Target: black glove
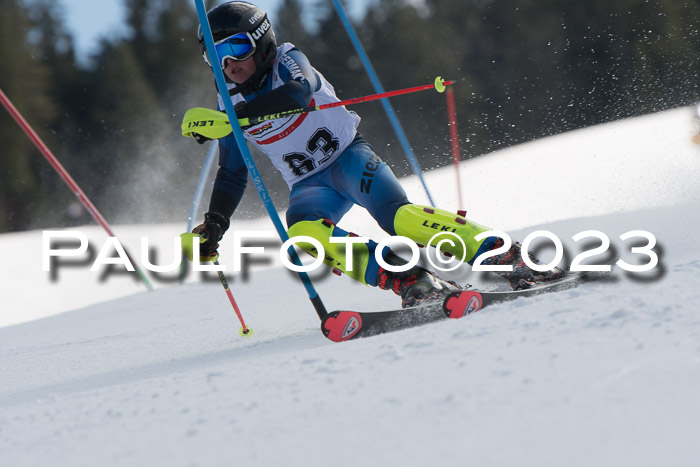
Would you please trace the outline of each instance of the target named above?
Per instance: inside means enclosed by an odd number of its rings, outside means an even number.
[[[249,118],[250,116],[247,102],[240,102],[235,105],[234,109],[236,113],[236,115],[239,120],[245,118]],[[253,125],[241,125],[241,129],[246,129]]]
[[[211,141],[211,139],[200,134],[196,133],[193,132],[192,135],[196,142],[200,144],[203,144],[208,141]]]
[[[249,117],[248,106],[247,102],[240,102],[236,104],[235,103],[234,109],[236,113],[237,118],[241,119],[242,118],[247,118]]]
[[[206,239],[206,241],[200,244],[200,256],[207,256],[212,257],[217,255],[218,243],[229,226],[229,220],[219,213],[213,212],[211,213],[206,213],[204,223],[194,228],[192,232]]]

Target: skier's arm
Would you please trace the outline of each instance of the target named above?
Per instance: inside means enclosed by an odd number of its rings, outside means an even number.
[[[247,185],[248,175],[248,171],[233,134],[219,139],[219,166],[212,193],[209,206],[209,212],[214,212],[219,213],[225,217],[227,229],[229,220],[242,198]]]
[[[246,104],[241,105],[236,111],[238,118],[251,118],[306,107],[310,104],[313,94],[320,86],[320,79],[304,54],[297,49],[293,49],[286,54],[282,55],[279,59],[279,75],[285,84],[267,93],[258,96]]]
[[[233,135],[219,139],[219,167],[210,200],[209,209],[205,216],[204,222],[192,231],[201,235],[207,239],[200,247],[200,251],[203,256],[215,256],[218,246],[218,242],[230,226],[230,218],[240,202],[247,185],[248,171]]]

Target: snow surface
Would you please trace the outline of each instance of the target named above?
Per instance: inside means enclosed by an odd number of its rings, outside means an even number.
[[[153,293],[128,276],[110,276],[104,282],[86,266],[59,269],[57,281],[41,270],[41,231],[1,235],[3,305],[0,315],[0,446],[1,465],[336,465],[528,465],[699,465],[700,455],[700,251],[695,233],[700,227],[700,149],[690,142],[692,111],[683,108],[568,133],[495,153],[461,164],[465,206],[474,220],[508,232],[517,240],[540,228],[554,232],[574,255],[586,248],[570,238],[585,229],[602,231],[611,239],[613,251],[632,264],[646,261],[630,249],[645,242],[620,241],[618,235],[641,228],[657,236],[660,264],[650,273],[626,273],[617,267],[612,279],[553,294],[492,306],[468,318],[340,344],[331,343],[320,334],[318,319],[297,279],[274,260],[262,261],[247,275],[230,275],[231,288],[254,335],[241,339],[235,317],[219,282],[192,278],[182,286],[157,282]],[[386,309],[398,305],[396,296],[331,275],[314,273],[317,287],[328,308]],[[426,178],[439,205],[456,210],[454,169],[446,168],[430,172]],[[170,238],[184,229],[181,225],[146,226],[164,264],[175,258]],[[341,224],[347,229],[381,238],[385,235],[359,210],[353,210]],[[144,226],[117,226],[116,231],[126,246],[138,253]],[[464,268],[451,276],[486,287],[499,284]],[[273,230],[268,220],[235,223],[237,229]],[[98,250],[106,238],[96,227],[81,228]],[[419,182],[410,178],[403,181],[413,199],[422,202]],[[223,242],[222,263],[231,265],[231,256]]]

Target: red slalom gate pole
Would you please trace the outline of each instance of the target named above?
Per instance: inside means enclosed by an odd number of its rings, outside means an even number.
[[[102,215],[58,160],[48,147],[33,129],[9,99],[5,93],[0,88],[0,100],[3,105],[33,143],[59,175],[90,214],[107,233],[111,237],[116,237],[112,231],[110,226]],[[138,275],[149,291],[154,290],[149,280],[132,259],[127,252],[127,256],[134,267]]]
[[[446,96],[450,136],[453,162],[456,171],[458,198],[458,205],[459,209],[462,209],[462,195],[461,180],[459,168],[460,160],[460,153],[458,132],[456,116],[456,108],[454,98],[454,92],[452,87],[446,88]]]

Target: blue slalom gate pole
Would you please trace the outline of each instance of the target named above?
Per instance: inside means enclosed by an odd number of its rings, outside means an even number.
[[[371,81],[376,93],[383,93],[385,92],[373,67],[356,33],[340,0],[333,0],[334,5],[350,39]],[[403,129],[388,99],[381,99],[381,102],[408,159],[414,172],[419,178],[423,186],[430,203],[434,208],[435,204],[423,176],[421,168],[410,145]]]
[[[228,96],[228,91],[223,72],[219,66],[214,65],[212,68],[219,93],[223,98],[226,113],[233,131],[236,142],[247,167],[252,180],[269,215],[283,243],[287,241],[289,237],[273,204],[268,191],[265,186],[251,154],[247,146],[232,103]],[[210,63],[216,64],[220,63],[215,47],[203,0],[194,0]],[[307,273],[299,270],[298,274],[320,319],[326,318],[328,313],[320,297],[314,287]],[[289,247],[288,253],[293,263],[297,266],[301,266],[301,262],[293,247]]]
[[[193,196],[191,208],[187,224],[187,232],[191,232],[194,226],[194,223],[204,190],[204,186],[206,182],[215,158],[218,153],[218,141],[212,141],[209,146],[205,162],[201,170],[199,179]],[[181,283],[185,280],[187,273],[187,261],[185,261],[186,257],[183,252],[183,259],[181,262],[181,266],[179,276],[179,280]]]
[[[209,144],[209,148],[207,153],[205,162],[202,168],[196,189],[193,197],[191,209],[189,214],[187,231],[191,232],[194,226],[194,219],[196,218],[201,199],[207,179],[213,165],[214,160],[218,153],[218,141],[213,141]]]

